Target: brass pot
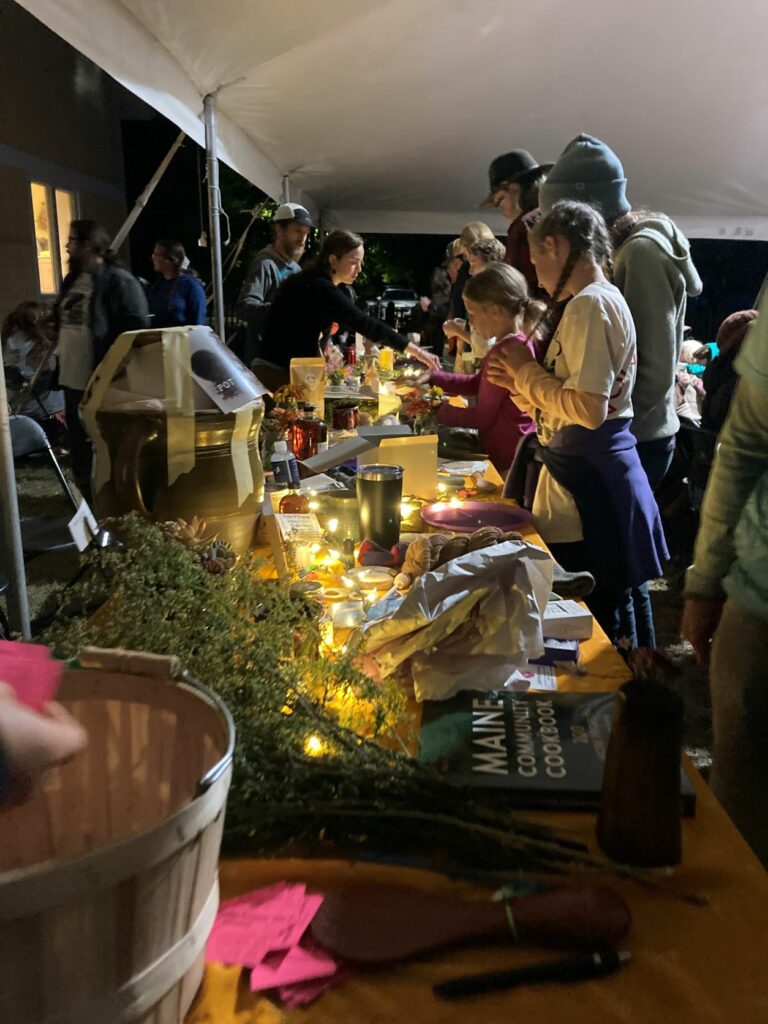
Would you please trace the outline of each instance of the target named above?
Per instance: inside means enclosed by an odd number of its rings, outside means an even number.
[[[216,411],[195,413],[195,463],[192,469],[178,477],[172,485],[168,485],[166,417],[164,413],[104,411],[96,412],[97,424],[111,455],[111,477],[97,492],[94,487],[94,504],[98,516],[114,516],[135,510],[159,522],[180,518],[189,521],[195,516],[206,521],[208,535],[216,534],[230,543],[239,555],[253,546],[262,510],[264,491],[264,476],[259,450],[259,434],[264,409],[261,403],[255,410],[247,441],[247,449],[254,485],[252,493],[239,505],[231,449],[235,417]]]

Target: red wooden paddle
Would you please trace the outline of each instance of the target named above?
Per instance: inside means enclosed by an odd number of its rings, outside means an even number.
[[[503,902],[468,902],[394,887],[369,885],[328,892],[311,925],[311,932],[325,948],[347,960],[364,963],[399,960],[445,946],[513,936]],[[588,885],[581,887],[552,888],[538,893],[522,895],[509,901],[519,942],[560,948],[593,950],[613,947],[630,931],[631,913],[621,897],[607,886]]]

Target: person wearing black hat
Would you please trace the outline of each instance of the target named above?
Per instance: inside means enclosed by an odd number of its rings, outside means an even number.
[[[511,266],[519,270],[525,278],[532,295],[538,296],[542,294],[529,253],[528,242],[528,232],[535,221],[540,187],[553,163],[539,165],[527,150],[514,150],[498,156],[491,162],[489,169],[489,194],[481,205],[496,207],[510,223],[507,238],[505,261]]]
[[[238,298],[236,313],[246,323],[246,335],[240,351],[236,352],[246,365],[250,366],[254,358],[259,356],[263,329],[273,300],[279,286],[290,276],[300,271],[299,261],[303,255],[308,236],[314,225],[307,209],[297,203],[283,203],[276,211],[272,219],[273,241],[257,253],[250,265]]]

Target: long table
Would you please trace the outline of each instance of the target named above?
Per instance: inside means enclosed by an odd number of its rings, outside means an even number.
[[[463,974],[541,961],[543,951],[503,945],[459,949],[427,959],[374,970],[358,970],[342,985],[303,1010],[284,1012],[263,996],[251,993],[241,969],[213,964],[207,966],[203,986],[184,1024],[343,1024],[557,1024],[767,1024],[768,1015],[768,876],[697,772],[687,765],[697,796],[696,817],[683,821],[683,863],[664,884],[681,893],[692,893],[709,901],[705,906],[692,904],[629,881],[611,881],[632,909],[633,928],[624,945],[632,954],[631,963],[612,976],[575,985],[528,987],[453,1003],[440,1001],[431,994],[434,982]],[[220,862],[222,899],[280,880],[301,881],[319,890],[366,882],[411,886],[425,892],[478,895],[475,887],[426,871],[335,861],[239,859]],[[582,643],[581,659],[586,675],[558,677],[560,690],[603,691],[616,688],[627,679],[627,667],[597,626],[591,640]],[[551,812],[537,816],[561,830],[567,830],[596,850],[593,813]],[[531,529],[525,539],[542,544]]]

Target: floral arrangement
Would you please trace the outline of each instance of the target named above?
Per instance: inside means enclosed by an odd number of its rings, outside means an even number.
[[[264,418],[260,434],[260,451],[262,462],[265,466],[269,466],[270,458],[276,441],[285,439],[289,436],[293,426],[299,417],[298,403],[304,399],[305,390],[301,385],[287,384],[276,390],[273,395],[275,405]]]
[[[430,433],[435,433],[437,429],[437,421],[436,416],[444,398],[444,390],[436,386],[431,386],[423,392],[417,389],[412,390],[405,397],[403,405],[403,414],[414,421],[414,429],[417,434]]]
[[[344,355],[341,349],[330,340],[325,347],[325,362],[326,372],[329,374],[339,371],[343,371],[344,365]]]

